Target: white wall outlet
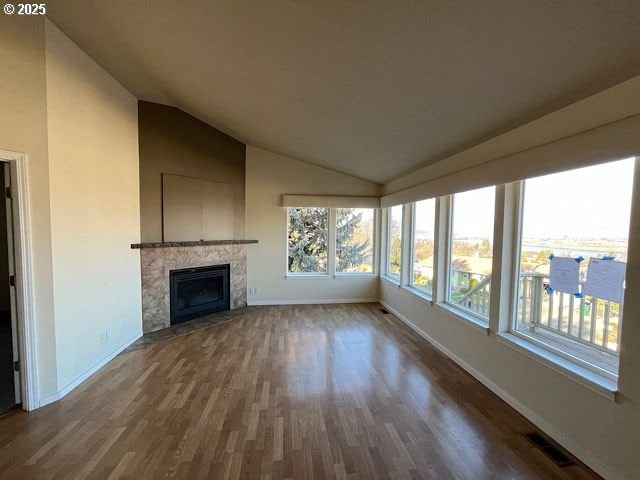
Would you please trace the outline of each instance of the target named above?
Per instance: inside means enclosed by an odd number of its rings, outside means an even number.
[[[256,295],[260,294],[260,288],[255,287],[251,287],[248,289],[248,293],[252,295]]]
[[[112,331],[110,330],[106,330],[105,335],[107,344],[108,343],[110,343],[112,339]]]

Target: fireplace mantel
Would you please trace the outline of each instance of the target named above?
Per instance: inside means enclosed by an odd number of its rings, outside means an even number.
[[[131,244],[132,249],[168,248],[175,247],[194,247],[205,246],[228,245],[241,245],[254,244],[258,243],[258,240],[207,240],[205,241],[189,241],[167,242],[150,242]]]

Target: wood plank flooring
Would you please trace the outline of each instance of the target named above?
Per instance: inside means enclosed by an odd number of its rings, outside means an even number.
[[[383,315],[376,304],[354,305],[253,307],[236,320],[122,354],[63,400],[32,413],[19,412],[0,418],[0,479],[343,479],[592,479],[599,478],[582,465],[559,468],[521,435],[534,430],[531,424],[391,315]]]

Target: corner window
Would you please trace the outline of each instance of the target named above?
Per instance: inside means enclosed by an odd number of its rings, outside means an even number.
[[[403,208],[403,206],[399,205],[388,209],[388,225],[387,244],[388,248],[387,255],[387,263],[386,274],[392,278],[399,282],[401,269],[402,249]]]
[[[606,373],[616,375],[618,370],[618,353],[623,312],[620,295],[607,295],[605,299],[589,293],[587,286],[590,273],[597,274],[589,265],[591,259],[603,259],[607,262],[619,262],[608,266],[626,267],[628,239],[635,159],[628,159],[530,179],[524,181],[524,201],[522,212],[517,310],[513,327],[515,332],[542,346]],[[570,258],[577,261],[567,273],[577,292],[567,292],[571,285],[556,287],[550,279],[552,257]]]
[[[431,296],[433,292],[434,264],[434,238],[435,216],[435,199],[429,199],[414,203],[413,242],[413,259],[412,266],[411,285],[415,288],[424,292]]]
[[[495,186],[454,194],[452,200],[451,233],[449,273],[447,299],[448,303],[468,311],[488,321],[489,312],[493,249],[494,212],[495,208]]]
[[[327,273],[328,245],[328,222],[329,212],[328,208],[317,208],[308,207],[304,208],[288,208],[288,273]]]
[[[370,208],[337,208],[336,213],[336,273],[373,273],[374,216],[374,210]]]

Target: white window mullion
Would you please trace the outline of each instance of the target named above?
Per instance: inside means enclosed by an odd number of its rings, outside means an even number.
[[[380,210],[380,225],[379,229],[380,237],[380,246],[379,251],[380,261],[379,265],[380,271],[380,275],[387,276],[388,274],[390,243],[389,230],[389,208],[384,208]]]
[[[336,208],[329,208],[329,215],[327,227],[328,231],[327,233],[328,243],[328,251],[327,268],[329,275],[336,275]]]
[[[383,248],[382,233],[382,209],[375,209],[374,214],[374,233],[373,256],[373,273],[376,275],[382,275],[382,270],[381,266],[382,264],[382,252]]]
[[[517,295],[518,268],[519,222],[520,212],[521,182],[516,182],[505,185],[496,186],[495,218],[494,225],[494,238],[489,325],[492,331],[503,332],[509,330],[514,300],[514,286]]]
[[[436,205],[436,215],[435,238],[434,252],[435,258],[434,264],[435,268],[433,291],[433,297],[436,303],[445,304],[448,293],[448,273],[451,255],[450,248],[450,236],[452,196],[445,196],[437,198]]]
[[[412,233],[413,229],[412,220],[413,204],[403,204],[401,249],[401,261],[400,284],[402,286],[410,284],[412,253]]]

